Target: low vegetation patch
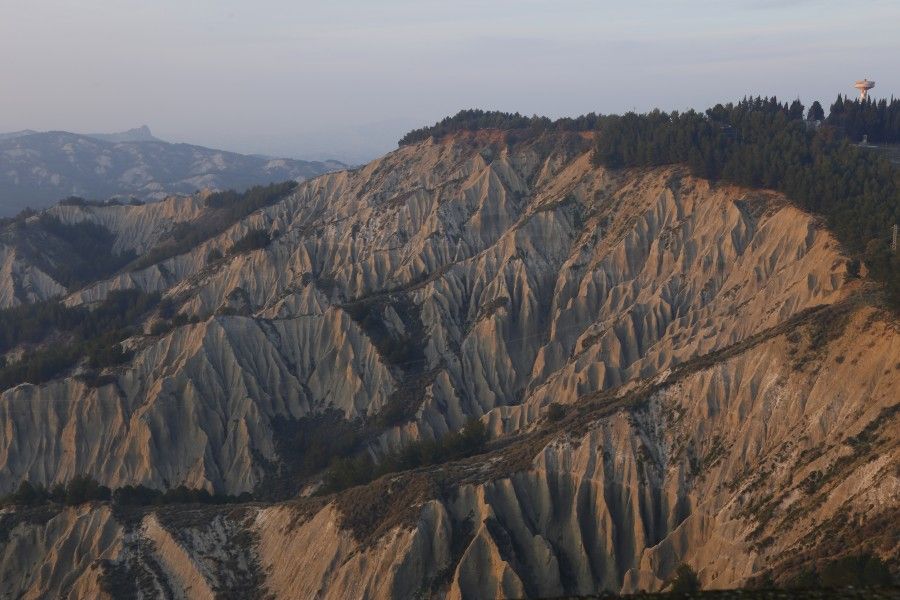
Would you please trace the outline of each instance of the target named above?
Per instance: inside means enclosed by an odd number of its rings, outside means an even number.
[[[228,251],[228,255],[231,256],[267,247],[271,242],[271,238],[267,231],[261,230],[252,230],[236,241]]]
[[[888,586],[894,583],[891,573],[883,561],[878,557],[869,553],[845,556],[825,563],[802,572],[789,582],[789,587],[813,589],[818,588],[844,588],[848,587],[861,588],[875,586]]]
[[[89,339],[111,329],[123,329],[133,324],[137,319],[159,303],[159,294],[147,294],[137,290],[117,290],[110,292],[105,300],[92,310],[83,306],[69,307],[56,300],[41,302],[0,310],[0,352],[6,352],[21,344],[35,344],[41,342],[51,333],[67,333],[81,339]]]
[[[111,502],[116,506],[126,507],[155,506],[175,504],[226,504],[248,502],[253,499],[251,494],[245,493],[238,496],[211,493],[204,489],[194,489],[181,486],[163,491],[141,485],[134,486],[128,485],[112,490],[108,487],[100,484],[90,476],[77,476],[66,484],[58,484],[49,489],[39,484],[32,484],[26,480],[21,482],[16,491],[0,498],[0,506],[29,507],[56,504],[75,506],[91,502]]]
[[[25,382],[36,384],[47,381],[75,366],[82,358],[91,369],[100,369],[122,363],[130,357],[120,346],[120,342],[134,333],[134,325],[159,303],[160,294],[147,294],[137,290],[111,291],[105,300],[93,310],[83,307],[68,307],[58,301],[49,301],[0,310],[0,352],[5,352],[21,344],[38,344],[47,341],[51,335],[60,335],[61,341],[50,344],[44,343],[41,347],[27,351],[18,361],[0,365],[0,391]]]
[[[114,273],[136,258],[136,253],[132,250],[122,253],[113,252],[115,235],[104,226],[86,221],[75,223],[65,223],[56,217],[48,214],[41,214],[35,226],[65,243],[53,261],[37,260],[38,265],[55,280],[69,289],[77,289],[91,282],[102,279]]]
[[[375,425],[382,428],[392,427],[413,419],[424,399],[426,389],[433,381],[440,369],[427,369],[425,350],[428,340],[421,318],[420,307],[410,300],[408,294],[399,292],[386,297],[373,300],[364,300],[346,304],[344,308],[348,314],[363,331],[375,347],[384,363],[391,369],[398,380],[398,387],[391,395],[375,419]],[[391,309],[402,324],[402,332],[388,326],[385,313]]]
[[[20,506],[24,507],[44,505],[50,503],[64,504],[72,506],[94,501],[107,501],[111,499],[111,490],[107,487],[101,485],[89,476],[77,476],[66,485],[58,484],[49,490],[42,485],[33,485],[26,480],[21,482],[16,491],[0,499],[0,505],[7,506]]]
[[[273,420],[273,437],[280,464],[270,466],[269,471],[254,491],[255,496],[261,499],[272,500],[284,499],[296,496],[305,482],[328,467],[332,462],[347,458],[360,451],[363,446],[366,434],[363,423],[345,420],[341,411],[331,409],[321,414],[292,419],[279,416]]]
[[[553,402],[548,407],[547,412],[547,416],[548,420],[554,422],[562,420],[566,416],[567,412],[567,407],[564,405],[559,403]]]
[[[443,463],[468,457],[478,453],[484,449],[488,438],[485,426],[480,420],[471,419],[462,430],[450,433],[437,440],[424,440],[412,442],[397,452],[386,456],[376,465],[368,453],[353,457],[338,459],[334,461],[325,476],[325,484],[321,492],[329,493],[364,484],[388,474]]]
[[[694,570],[688,564],[681,564],[676,570],[672,581],[668,587],[668,591],[678,593],[682,593],[699,591],[701,587],[699,578]]]
[[[30,211],[12,219],[0,219],[0,239],[4,244],[15,248],[19,255],[68,289],[78,289],[92,282],[108,277],[136,258],[134,250],[120,253],[114,252],[116,237],[114,233],[102,225],[88,221],[67,223],[53,215],[44,213],[31,220],[37,213]]]

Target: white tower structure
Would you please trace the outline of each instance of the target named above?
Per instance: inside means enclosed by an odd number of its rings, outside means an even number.
[[[867,79],[856,81],[853,87],[860,91],[860,100],[866,100],[868,91],[875,86],[875,82]]]

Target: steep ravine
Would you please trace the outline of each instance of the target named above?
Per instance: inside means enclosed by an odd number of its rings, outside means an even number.
[[[593,167],[580,137],[560,135],[508,146],[499,133],[483,132],[405,147],[358,170],[326,175],[301,184],[291,196],[250,216],[190,252],[136,273],[111,278],[68,296],[69,304],[99,300],[111,289],[136,286],[162,292],[195,321],[158,336],[138,335],[129,341],[138,351],[109,384],[95,389],[72,377],[37,386],[24,384],[0,394],[0,488],[7,492],[24,479],[49,485],[88,472],[106,485],[189,486],[230,493],[253,490],[280,459],[272,423],[337,409],[348,419],[374,419],[400,397],[412,417],[370,442],[374,454],[461,428],[469,416],[484,419],[494,440],[486,455],[385,479],[338,495],[272,504],[112,513],[106,506],[71,508],[16,524],[0,547],[2,594],[99,596],[132,578],[139,596],[204,597],[228,590],[264,589],[276,597],[541,597],[612,590],[660,589],[682,561],[692,565],[707,588],[734,587],[766,575],[786,579],[803,564],[855,548],[897,561],[896,526],[900,496],[897,392],[900,388],[900,327],[862,280],[845,284],[846,259],[826,229],[778,195],[696,180],[676,168],[615,172]],[[253,229],[266,229],[274,240],[268,247],[206,265],[210,249],[223,250]],[[53,579],[60,544],[81,544],[76,579]],[[134,239],[153,241],[138,221],[103,217]],[[107,532],[108,543],[83,544],[85,525]],[[560,422],[545,417],[551,401],[569,407]],[[43,566],[21,574],[21,563]]]

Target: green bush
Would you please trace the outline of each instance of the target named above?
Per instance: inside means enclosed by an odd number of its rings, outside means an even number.
[[[0,505],[8,505],[31,506],[42,504],[46,502],[49,498],[49,494],[43,486],[35,486],[26,480],[23,480],[20,484],[16,491],[6,496],[0,501]]]
[[[702,588],[698,577],[691,567],[685,564],[682,564],[676,569],[674,578],[668,591],[672,592],[681,593],[698,591]]]
[[[172,323],[168,321],[164,320],[156,320],[152,325],[150,329],[150,335],[155,336],[162,335],[172,330]]]
[[[215,263],[219,261],[223,258],[223,253],[219,250],[214,248],[208,252],[206,259],[206,264],[209,265]]]
[[[271,242],[271,238],[267,231],[261,230],[252,230],[236,241],[228,251],[228,255],[230,256],[267,247]]]
[[[69,505],[77,505],[92,501],[107,501],[111,499],[111,492],[109,488],[100,484],[95,480],[88,476],[77,476],[69,482],[65,489],[65,503]]]
[[[50,492],[42,485],[33,485],[27,481],[22,481],[16,491],[0,499],[0,506],[14,505],[19,506],[35,506],[52,502],[74,506],[95,501],[106,502],[111,501],[118,506],[145,506],[175,504],[225,504],[251,501],[254,497],[248,491],[239,495],[212,494],[206,490],[189,488],[182,486],[163,491],[140,485],[135,486],[127,485],[113,490],[100,484],[90,476],[76,476],[67,485],[57,484]]]
[[[112,500],[114,504],[121,506],[138,506],[160,504],[163,493],[161,491],[141,485],[134,486],[128,485],[115,489],[112,495]]]
[[[551,421],[558,421],[565,417],[567,411],[565,406],[558,403],[554,402],[549,405],[547,412],[547,418]]]
[[[335,492],[367,483],[375,478],[375,474],[378,470],[372,458],[367,454],[355,457],[342,457],[334,460],[325,476],[323,490],[325,492]]]
[[[854,587],[886,586],[892,584],[892,577],[886,565],[876,556],[868,554],[847,556],[829,563],[821,569],[818,575],[820,586],[829,588]]]
[[[870,553],[864,553],[855,555],[848,555],[828,562],[819,568],[810,568],[799,573],[788,583],[788,587],[800,589],[833,588],[839,588],[852,587],[857,588],[890,586],[894,583],[893,578],[888,568],[880,558]]]

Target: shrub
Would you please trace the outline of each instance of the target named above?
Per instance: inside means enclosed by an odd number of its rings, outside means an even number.
[[[206,264],[209,265],[215,263],[219,261],[224,257],[221,251],[215,248],[208,252],[206,259]]]
[[[47,491],[42,485],[34,486],[28,480],[23,480],[20,484],[16,491],[4,497],[0,505],[8,505],[31,506],[45,503],[49,496]]]
[[[114,504],[122,506],[135,506],[159,504],[163,494],[158,490],[141,485],[134,486],[126,485],[115,490],[112,495],[112,500]]]
[[[172,323],[168,321],[164,320],[156,320],[152,325],[150,329],[150,335],[155,336],[162,335],[172,330]]]
[[[558,421],[565,417],[567,411],[565,406],[558,403],[554,402],[549,405],[547,413],[547,418],[551,421]]]
[[[228,255],[230,256],[267,247],[271,242],[271,238],[267,232],[263,230],[252,230],[236,241],[228,251]]]
[[[845,281],[856,279],[860,277],[860,267],[861,265],[859,259],[851,259],[847,265],[847,269],[845,275]]]
[[[697,575],[689,565],[682,564],[677,568],[669,591],[679,593],[699,591],[701,588],[699,579]]]
[[[69,482],[65,489],[65,503],[69,505],[77,505],[92,501],[107,501],[111,499],[111,492],[109,488],[101,485],[95,480],[89,476],[77,476]]]
[[[143,506],[192,503],[221,504],[251,501],[253,497],[248,491],[239,495],[210,494],[207,490],[188,488],[182,485],[164,492],[141,485],[133,486],[127,485],[112,491],[89,476],[76,476],[66,485],[58,484],[49,492],[42,486],[23,481],[15,492],[3,498],[0,505],[36,506],[50,501],[73,506],[95,501],[110,501],[119,506]]]
[[[334,492],[367,483],[373,479],[373,475],[377,471],[376,466],[368,454],[356,457],[344,457],[335,459],[325,476],[324,481],[323,491]]]
[[[818,574],[819,585],[830,588],[884,586],[892,584],[892,577],[887,567],[878,557],[871,554],[864,554],[843,557],[827,564]]]

